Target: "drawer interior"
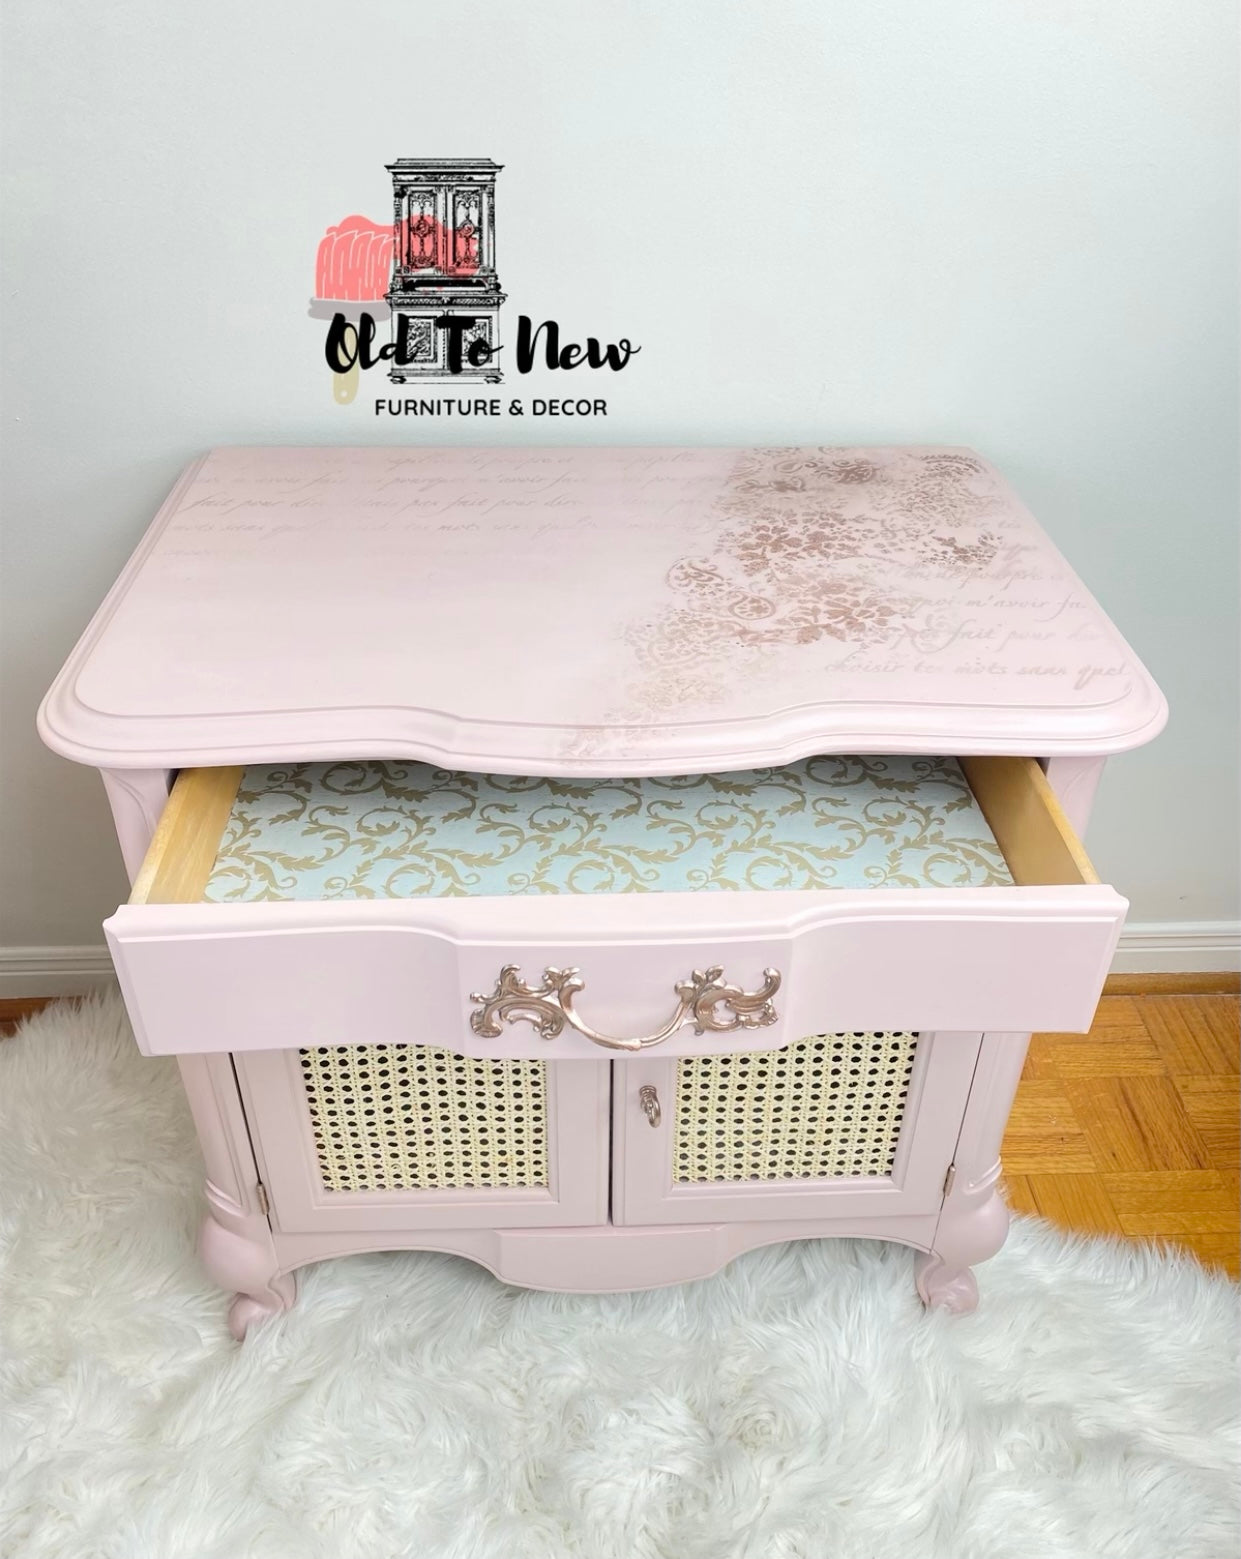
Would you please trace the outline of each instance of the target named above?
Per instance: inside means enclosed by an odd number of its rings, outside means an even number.
[[[990,887],[1095,883],[1099,880],[1036,761],[1019,757],[860,757],[835,755],[745,773],[617,780],[563,779],[454,773],[414,762],[352,762],[184,770],[179,776],[129,900],[135,904],[654,892]]]

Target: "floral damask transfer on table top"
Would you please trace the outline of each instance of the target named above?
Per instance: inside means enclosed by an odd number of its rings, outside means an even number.
[[[214,902],[568,893],[986,886],[1012,883],[1006,864],[956,761],[949,758],[832,756],[811,758],[788,766],[727,774],[581,781],[452,772],[417,763],[365,762],[247,768],[204,896]]]
[[[666,610],[628,626],[624,635],[639,669],[627,701],[612,717],[640,722],[721,700],[740,677],[753,682],[774,649],[819,644],[852,652],[902,644],[933,655],[960,620],[950,601],[954,587],[975,577],[998,577],[1018,566],[1023,547],[1005,543],[1003,531],[1012,509],[990,466],[970,453],[946,450],[889,450],[881,460],[842,448],[749,450],[739,459],[715,505],[721,524],[706,550],[677,559],[666,575]]]

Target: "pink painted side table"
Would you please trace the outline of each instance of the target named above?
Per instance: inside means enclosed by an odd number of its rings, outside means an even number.
[[[372,1248],[452,1250],[519,1284],[584,1291],[652,1286],[708,1275],[745,1248],[802,1236],[867,1235],[913,1246],[922,1298],[961,1311],[977,1302],[973,1268],[1005,1239],[998,1149],[1031,1029],[1088,1029],[1127,906],[1095,873],[1079,841],[1104,759],[1155,737],[1167,711],[1150,677],[1020,503],[986,462],[966,449],[232,449],[216,450],[188,468],[46,696],[39,729],[53,750],[102,770],[134,891],[105,926],[140,1048],[178,1058],[207,1163],[205,1264],[234,1299],[233,1331],[290,1305],[304,1263]],[[590,871],[563,822],[532,810],[536,791],[590,827]],[[691,835],[705,862],[674,882],[660,876]],[[938,775],[951,789],[941,813],[925,788]],[[710,793],[687,832],[689,791]],[[355,799],[379,785],[382,817]],[[504,865],[520,843],[536,866]]]

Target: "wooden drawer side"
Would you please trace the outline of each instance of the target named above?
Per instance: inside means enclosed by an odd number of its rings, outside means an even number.
[[[130,905],[196,903],[202,900],[244,772],[241,767],[183,769],[177,777],[130,895]]]
[[[960,759],[961,767],[1009,867],[1015,884],[1023,886],[1098,884],[1100,880],[1040,765],[1034,759],[1015,757],[977,757]]]

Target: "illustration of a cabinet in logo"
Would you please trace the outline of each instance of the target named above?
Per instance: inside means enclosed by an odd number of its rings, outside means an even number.
[[[502,166],[486,159],[399,159],[386,167],[394,179],[394,263],[388,301],[391,305],[392,339],[399,347],[389,375],[395,383],[450,377],[498,383],[502,377],[497,358],[499,309],[504,300],[495,269],[495,181]]]

